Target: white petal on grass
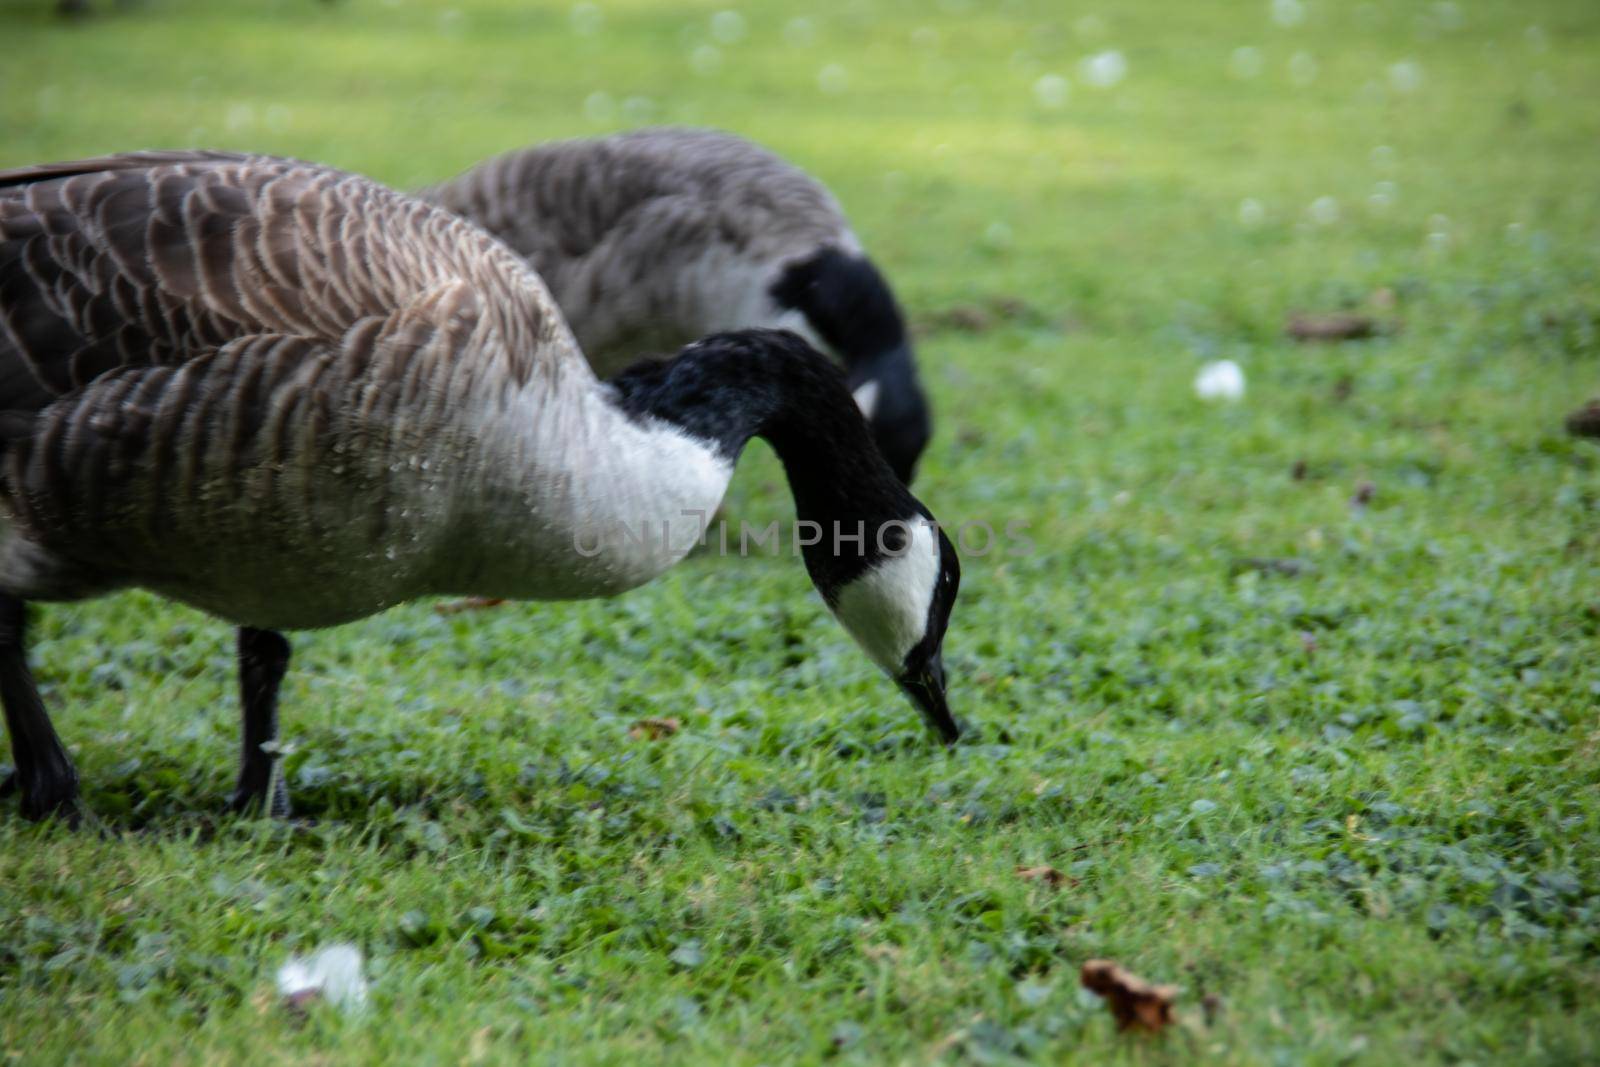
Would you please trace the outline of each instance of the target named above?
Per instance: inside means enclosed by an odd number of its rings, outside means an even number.
[[[657,104],[652,98],[640,95],[626,97],[621,106],[622,115],[629,121],[635,123],[643,123],[653,120],[657,113]]]
[[[921,26],[912,31],[911,42],[914,47],[926,51],[934,51],[939,48],[941,41],[941,35],[937,29],[927,26]]]
[[[1033,86],[1033,95],[1036,102],[1042,107],[1053,110],[1059,109],[1065,105],[1070,89],[1069,81],[1061,75],[1052,73],[1043,75],[1036,80]]]
[[[1303,22],[1306,16],[1306,6],[1303,0],[1270,0],[1270,14],[1272,21],[1279,26],[1287,28],[1295,26]]]
[[[1385,145],[1378,145],[1371,150],[1370,159],[1372,166],[1383,169],[1389,169],[1394,166],[1396,158],[1395,150],[1391,146]]]
[[[1290,80],[1297,87],[1306,87],[1310,85],[1316,80],[1319,68],[1315,58],[1308,53],[1300,50],[1291,57],[1288,68]]]
[[[1254,198],[1245,198],[1240,202],[1237,213],[1240,224],[1247,227],[1254,227],[1261,224],[1265,219],[1266,214],[1265,209],[1261,202]]]
[[[984,230],[983,243],[991,249],[1002,250],[1010,248],[1014,240],[1013,230],[1008,224],[1002,221],[994,221]]]
[[[440,12],[438,16],[438,27],[440,33],[448,35],[458,34],[464,29],[465,17],[459,9],[449,8]]]
[[[1452,0],[1440,0],[1433,5],[1433,15],[1435,21],[1442,30],[1453,31],[1459,29],[1463,24],[1463,18],[1460,6]]]
[[[1421,87],[1423,79],[1422,69],[1416,61],[1408,59],[1391,65],[1388,70],[1388,82],[1391,88],[1400,93],[1409,93],[1414,92]]]
[[[1105,23],[1099,16],[1092,14],[1087,14],[1078,18],[1074,25],[1074,30],[1079,39],[1089,42],[1101,39],[1105,34]]]
[[[825,66],[818,72],[817,81],[820,90],[831,95],[843,93],[848,87],[848,74],[842,65],[834,63]]]
[[[322,947],[307,957],[293,956],[278,969],[276,980],[280,996],[287,1000],[300,1002],[317,996],[347,1013],[359,1013],[367,1006],[368,986],[364,975],[362,953],[354,946],[343,942]]]
[[[604,15],[598,4],[591,2],[582,2],[573,6],[569,15],[569,22],[574,32],[584,36],[592,36],[600,31],[604,24]]]
[[[290,126],[292,119],[292,112],[287,106],[274,104],[267,108],[264,116],[266,125],[274,132],[282,132]]]
[[[1126,76],[1128,67],[1126,59],[1120,51],[1112,49],[1100,52],[1087,57],[1080,63],[1080,75],[1087,84],[1100,89],[1110,88],[1121,82]]]
[[[1210,400],[1237,401],[1244,396],[1246,389],[1245,375],[1241,367],[1233,360],[1219,360],[1206,363],[1201,367],[1194,380],[1194,391],[1201,400]]]
[[[1252,46],[1240,46],[1231,53],[1228,64],[1228,72],[1232,77],[1242,80],[1252,79],[1260,75],[1264,66],[1264,61],[1260,51]]]
[[[1309,218],[1318,225],[1327,226],[1337,223],[1340,218],[1340,209],[1337,200],[1330,196],[1322,196],[1313,201],[1308,210]]]
[[[722,52],[716,47],[709,44],[702,44],[693,50],[690,56],[690,66],[699,75],[709,75],[714,73],[722,67]]]
[[[248,104],[236,104],[229,108],[224,124],[226,129],[230,133],[239,133],[247,131],[255,124],[254,108]]]
[[[1454,235],[1452,223],[1448,217],[1441,214],[1434,214],[1429,217],[1428,224],[1429,230],[1427,241],[1430,248],[1435,251],[1444,251],[1452,245]]]
[[[792,18],[784,25],[783,36],[786,44],[792,47],[808,47],[816,43],[817,33],[815,23],[810,19],[803,16]]]
[[[720,43],[726,45],[731,45],[743,39],[747,31],[746,19],[736,10],[724,10],[716,13],[711,17],[710,26],[712,37]]]
[[[608,122],[615,118],[616,110],[616,103],[611,94],[603,91],[596,91],[591,93],[585,98],[583,109],[586,118],[594,122]]]

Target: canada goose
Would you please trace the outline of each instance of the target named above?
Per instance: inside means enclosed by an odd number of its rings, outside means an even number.
[[[751,436],[766,438],[785,465],[799,517],[830,532],[802,548],[808,572],[831,610],[875,662],[890,673],[947,742],[959,735],[945,702],[941,646],[960,576],[953,546],[878,455],[837,367],[791,332],[751,330],[714,336],[603,383],[596,379],[540,280],[511,251],[457,217],[360,177],[291,160],[210,152],[139,153],[0,173],[0,516],[0,690],[25,814],[34,818],[75,805],[76,775],[41,703],[24,658],[25,604],[142,587],[237,623],[245,741],[234,805],[288,810],[275,762],[277,694],[291,651],[280,630],[332,626],[434,593],[550,600],[614,595],[649,580],[685,556],[725,491],[736,459]]]
[[[908,485],[931,433],[929,409],[918,378],[902,314],[884,278],[863,252],[834,198],[813,177],[758,145],[724,132],[656,127],[602,138],[549,143],[502,155],[417,194],[477,223],[522,255],[546,282],[597,374],[610,377],[647,352],[669,353],[698,336],[739,327],[792,328],[845,364],[851,388],[892,468]]]

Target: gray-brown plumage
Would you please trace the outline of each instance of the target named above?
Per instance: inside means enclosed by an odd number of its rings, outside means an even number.
[[[669,363],[607,385],[596,380],[540,280],[506,247],[455,216],[356,176],[286,159],[186,152],[146,153],[0,173],[0,692],[27,815],[71,807],[77,781],[34,688],[23,654],[27,600],[72,600],[131,585],[150,589],[238,624],[245,746],[235,803],[288,808],[270,751],[288,646],[277,630],[332,626],[423,595],[464,594],[535,599],[608,596],[647,581],[683,557],[722,498],[738,453],[752,434],[767,437],[787,464],[802,515],[898,520],[924,512],[873,454],[866,429],[832,365],[792,335],[756,331],[708,339]],[[883,662],[884,633],[942,638],[947,599],[914,628],[903,617],[920,592],[888,588],[881,578],[848,597],[844,623]],[[830,604],[872,565],[834,550],[807,548],[807,565]]]
[[[272,594],[250,605],[221,577],[277,565],[259,551],[262,537],[305,538],[306,529],[379,535],[391,509],[372,495],[397,490],[369,466],[440,451],[452,406],[582,367],[576,349],[542,289],[503,248],[426,206],[356,177],[285,161],[184,154],[132,156],[8,174],[0,196],[0,404],[9,414],[0,497],[28,538],[0,543],[0,575],[23,598],[69,598],[136,583],[263,626],[323,625],[366,614],[421,588],[352,597],[348,579],[350,554],[316,553],[301,560],[312,578],[295,598]],[[256,525],[263,512],[296,515],[282,535]],[[46,540],[73,565],[63,568],[36,547]]]
[[[767,150],[737,136],[709,130],[656,127],[603,138],[550,143],[504,154],[418,194],[480,225],[523,256],[548,285],[595,370],[604,377],[618,372],[645,352],[669,353],[690,340],[718,330],[765,326],[795,329],[846,364],[851,387],[874,429],[876,441],[903,480],[909,481],[930,433],[929,416],[900,310],[880,273],[866,257],[834,197],[813,177]]]

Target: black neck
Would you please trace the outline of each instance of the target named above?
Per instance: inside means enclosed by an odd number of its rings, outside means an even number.
[[[670,362],[638,364],[613,380],[623,411],[672,423],[692,436],[708,442],[732,464],[751,438],[759,436],[772,445],[785,469],[795,501],[797,519],[822,525],[822,544],[804,550],[809,572],[825,593],[849,580],[882,555],[876,543],[879,526],[925,513],[881,457],[838,366],[788,331],[750,330],[712,336],[687,348]],[[864,542],[842,541],[835,553],[834,530],[853,537],[860,523],[865,530]]]

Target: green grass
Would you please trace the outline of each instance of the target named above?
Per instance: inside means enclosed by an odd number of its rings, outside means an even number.
[[[746,5],[747,32],[709,76],[689,67],[719,4],[607,3],[600,33],[576,34],[566,4],[303,2],[143,3],[76,25],[58,25],[42,0],[0,7],[0,150],[5,164],[189,143],[299,154],[414,186],[516,144],[658,120],[723,125],[766,141],[833,185],[915,316],[1004,299],[1027,307],[980,332],[933,330],[919,344],[939,423],[918,491],[944,520],[1028,521],[1033,554],[970,556],[946,657],[973,742],[944,753],[828,618],[795,559],[696,559],[616,602],[523,606],[445,619],[422,603],[334,631],[300,635],[284,705],[297,826],[222,816],[237,744],[231,640],[223,625],[140,594],[41,611],[33,660],[82,772],[95,825],[74,833],[0,812],[0,1057],[21,1062],[695,1062],[859,1061],[1584,1062],[1600,1052],[1600,450],[1562,434],[1560,417],[1600,387],[1600,14],[1590,0],[1307,5],[1301,25],[1276,26],[1265,3],[826,0],[801,11]],[[342,938],[368,953],[374,1003],[361,1019],[321,1007],[303,1021],[273,1001],[271,971],[290,953]],[[1098,955],[1184,988],[1185,1025],[1157,1041],[1125,1037],[1077,987],[1077,966]],[[1287,312],[1370,307],[1400,332],[1340,347],[1301,347],[1282,339]],[[777,463],[756,447],[735,479],[730,514],[760,523],[791,513]],[[1190,386],[1201,361],[1240,361],[1250,393],[1235,407],[1200,404]],[[1127,57],[1128,78],[1111,90],[1085,84],[1078,60],[1108,47]],[[1018,879],[1015,865],[1052,864],[1077,881],[1056,891]],[[681,733],[653,743],[628,736],[644,715],[681,717]],[[1034,81],[1054,70],[1073,82],[1059,111],[1035,102]],[[1251,556],[1302,559],[1298,577],[1240,568]],[[1259,50],[1258,77],[1229,75],[1239,47]],[[815,42],[786,43],[785,25],[803,13]],[[844,93],[818,89],[826,65],[845,69]],[[1337,202],[1337,221],[1309,220],[1320,197]],[[1362,481],[1377,488],[1364,512],[1347,503]]]

